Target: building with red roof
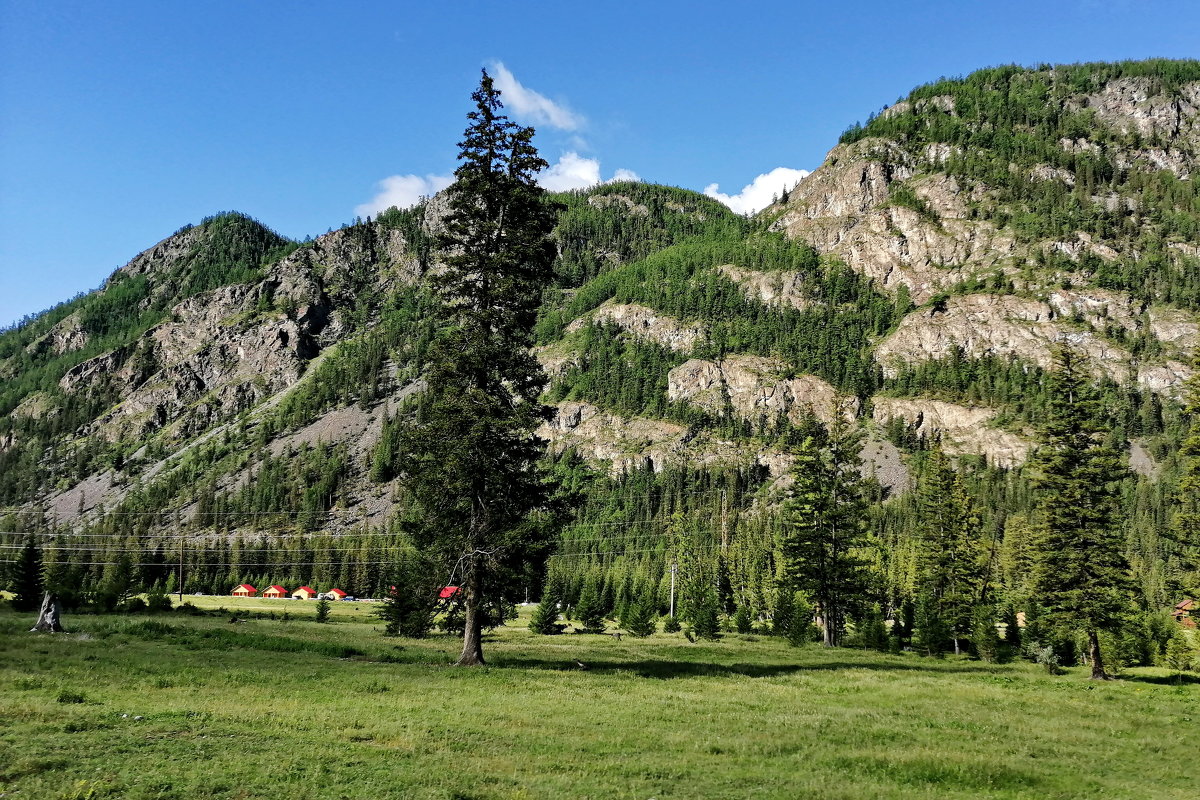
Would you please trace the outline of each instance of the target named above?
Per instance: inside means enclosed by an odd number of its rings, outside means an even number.
[[[325,594],[329,595],[332,599],[339,600],[344,599],[347,595],[347,593],[339,588],[334,588]]]
[[[254,597],[257,593],[257,589],[251,585],[247,584],[241,584],[233,589],[232,596],[239,597]]]
[[[1188,628],[1197,628],[1196,622],[1192,615],[1193,612],[1200,611],[1192,599],[1185,599],[1175,605],[1171,613],[1176,622]]]
[[[318,593],[310,587],[306,586],[300,586],[297,590],[293,591],[291,595],[293,599],[302,599],[306,600],[315,598]]]
[[[287,591],[284,587],[277,585],[272,585],[262,592],[262,596],[265,598],[270,598],[275,599],[287,597]]]

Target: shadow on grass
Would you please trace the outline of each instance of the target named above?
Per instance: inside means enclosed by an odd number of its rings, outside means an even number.
[[[1181,674],[1179,675],[1157,676],[1135,675],[1121,675],[1119,679],[1125,681],[1166,686],[1183,686],[1200,685],[1200,676],[1189,674]]]
[[[833,661],[811,664],[754,664],[746,663],[724,664],[680,660],[652,659],[622,661],[616,660],[587,660],[582,667],[574,660],[551,659],[506,655],[489,660],[491,667],[603,673],[633,673],[646,678],[669,679],[685,677],[742,677],[761,678],[809,672],[860,670],[887,672],[962,673],[966,672],[985,673],[982,667],[941,663],[860,662]]]

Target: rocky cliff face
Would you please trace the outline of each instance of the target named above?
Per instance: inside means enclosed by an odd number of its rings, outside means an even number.
[[[1048,370],[1053,365],[1055,346],[1068,345],[1086,359],[1093,374],[1122,383],[1133,377],[1139,384],[1154,392],[1176,392],[1193,371],[1179,360],[1167,358],[1156,363],[1138,364],[1129,351],[1101,334],[1109,324],[1126,331],[1139,331],[1144,327],[1179,345],[1190,344],[1195,323],[1176,312],[1163,314],[1157,327],[1148,319],[1132,316],[1128,299],[1101,292],[1060,292],[1054,292],[1048,302],[1012,296],[977,294],[950,297],[944,305],[919,311],[905,317],[895,332],[881,341],[874,354],[887,376],[897,375],[903,365],[950,357],[957,351],[970,360],[986,356],[1015,357]]]
[[[706,433],[696,434],[685,426],[662,420],[630,418],[607,412],[589,403],[568,401],[557,404],[554,417],[538,430],[538,435],[547,441],[552,452],[561,453],[571,448],[586,459],[606,463],[614,476],[646,466],[658,472],[670,464],[687,463],[693,467],[701,467],[755,463],[763,465],[774,478],[786,474],[793,460],[786,455],[768,448],[752,447],[742,443],[721,440]]]
[[[743,288],[748,297],[770,307],[790,307],[800,311],[813,305],[804,287],[804,276],[799,273],[790,271],[772,272],[762,272],[730,264],[718,266],[718,271]]]
[[[775,228],[836,256],[889,292],[904,289],[915,305],[938,302],[914,312],[879,345],[874,357],[891,376],[901,364],[943,358],[958,350],[969,359],[989,355],[1013,356],[1047,368],[1055,345],[1063,342],[1082,351],[1095,375],[1121,382],[1131,378],[1154,392],[1177,394],[1190,373],[1199,330],[1196,312],[1134,299],[1127,294],[1099,287],[1089,272],[1044,266],[1047,252],[1080,264],[1136,262],[1146,257],[1136,236],[1116,228],[1106,235],[1080,230],[1068,237],[1030,241],[998,225],[1020,210],[1004,206],[1006,196],[979,179],[965,179],[945,165],[966,156],[959,147],[937,142],[917,146],[899,139],[869,137],[833,148],[820,168],[803,181],[783,204],[771,210]],[[1089,114],[1098,128],[1094,135],[1061,140],[1063,151],[1109,161],[1118,170],[1165,171],[1182,180],[1191,180],[1200,156],[1200,81],[1166,92],[1151,78],[1129,77],[1111,81],[1095,92],[1047,100],[1066,111]],[[900,103],[882,112],[883,119],[922,114],[931,119],[960,116],[953,96],[941,95]],[[1130,215],[1143,228],[1156,223],[1136,215],[1144,209],[1136,192],[1094,192],[1085,200],[1108,212]],[[1045,163],[1027,168],[1010,163],[1012,172],[1077,191],[1090,176]],[[1195,246],[1186,241],[1167,241],[1168,257],[1181,264]],[[1149,336],[1159,343],[1150,356],[1131,354],[1130,341]],[[1015,286],[1021,294],[978,293],[982,283]]]
[[[809,375],[786,377],[787,367],[781,360],[749,355],[730,355],[718,362],[693,359],[671,370],[668,376],[668,396],[671,401],[686,401],[707,411],[715,417],[723,416],[729,410],[738,417],[769,425],[782,416],[797,423],[804,414],[811,414],[829,425],[838,417],[849,422],[857,416],[859,404],[857,398],[842,396],[825,380]]]
[[[68,393],[95,391],[98,382],[114,379],[120,387],[119,402],[87,429],[108,441],[135,440],[165,428],[173,440],[184,441],[248,409],[295,384],[312,358],[361,324],[348,317],[355,312],[358,294],[365,288],[381,292],[419,279],[422,270],[399,231],[362,226],[331,232],[276,263],[260,283],[227,285],[186,299],[172,307],[169,321],[154,328],[137,346],[102,354],[69,370],[59,384]],[[194,254],[199,229],[189,229],[136,256],[118,275],[145,275],[157,286],[157,278]],[[75,336],[73,315],[55,327],[49,342],[71,342]]]
[[[607,323],[619,326],[634,336],[662,345],[678,352],[689,352],[707,335],[705,326],[698,324],[688,324],[643,305],[635,304],[620,304],[608,301],[569,325],[566,330],[573,333],[589,323]]]
[[[936,400],[875,397],[872,401],[873,408],[872,417],[877,424],[885,425],[894,420],[901,420],[911,431],[930,442],[940,441],[944,451],[951,455],[967,454],[984,456],[990,464],[1011,469],[1025,462],[1030,449],[1029,441],[1021,436],[992,427],[991,423],[997,413],[995,409],[968,407]]]
[[[874,279],[880,287],[894,291],[903,285],[917,304],[969,277],[1007,268],[1016,248],[1013,238],[997,231],[991,224],[972,219],[968,203],[985,195],[986,187],[964,188],[951,176],[925,175],[912,183],[912,190],[924,206],[920,211],[892,202],[892,185],[916,177],[917,169],[909,155],[888,141],[870,139],[832,149],[822,167],[800,183],[773,226],[792,237],[802,239],[824,252],[838,255],[853,269]]]
[[[1099,121],[1118,130],[1163,144],[1130,147],[1117,152],[1117,164],[1124,169],[1132,168],[1150,171],[1166,170],[1182,180],[1189,180],[1198,167],[1197,156],[1200,145],[1200,82],[1185,83],[1175,92],[1168,94],[1160,93],[1152,79],[1141,77],[1128,77],[1109,82],[1100,90],[1080,100],[1072,101],[1074,105],[1092,111]],[[1071,146],[1079,147],[1078,141]]]

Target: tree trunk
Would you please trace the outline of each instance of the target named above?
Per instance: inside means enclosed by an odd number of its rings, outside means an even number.
[[[473,563],[469,570],[463,589],[466,614],[463,649],[456,666],[467,666],[482,665],[486,664],[482,651],[482,628],[481,565]]]
[[[38,618],[31,632],[64,632],[61,622],[61,608],[56,594],[49,592],[45,592]]]
[[[1089,660],[1091,664],[1091,679],[1096,680],[1109,680],[1112,678],[1106,672],[1102,661],[1098,633],[1095,629],[1089,632],[1088,641]]]
[[[820,616],[820,620],[823,638],[822,642],[824,647],[834,647],[837,645],[836,636],[836,626],[833,615],[822,609]]]
[[[955,656],[961,655],[960,643],[957,634],[953,634],[952,638]]]

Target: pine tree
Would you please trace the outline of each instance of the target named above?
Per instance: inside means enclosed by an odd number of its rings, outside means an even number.
[[[551,282],[555,247],[549,236],[555,221],[555,207],[546,202],[534,178],[547,165],[532,145],[533,128],[519,127],[501,113],[500,94],[486,70],[472,98],[476,104],[462,142],[454,183],[447,191],[448,213],[437,241],[444,269],[432,279],[439,295],[442,330],[430,348],[425,390],[412,424],[401,432],[399,444],[401,474],[421,513],[414,537],[418,545],[437,555],[461,587],[464,612],[464,643],[458,665],[484,664],[482,644],[484,606],[502,604],[525,567],[549,547],[531,518],[549,496],[537,467],[543,444],[533,434],[549,412],[538,400],[547,378],[529,348],[542,288]]]
[[[865,506],[862,496],[855,438],[838,430],[825,447],[818,447],[810,436],[798,450],[792,472],[793,482],[783,509],[783,518],[777,538],[777,561],[782,590],[803,590],[817,606],[825,647],[839,644],[849,610],[863,590],[862,565],[856,550],[863,544],[865,528]]]
[[[941,656],[947,649],[951,639],[949,627],[941,617],[936,599],[928,594],[918,596],[915,608],[914,649],[928,656]]]
[[[43,593],[43,566],[41,552],[34,534],[29,533],[13,567],[13,577],[11,587],[14,593],[13,606],[16,610],[24,612],[37,610],[41,604]]]
[[[734,618],[735,628],[739,634],[748,634],[752,632],[753,628],[753,620],[749,606],[744,602],[738,605]]]
[[[960,640],[971,632],[974,606],[979,603],[984,576],[984,554],[979,537],[980,519],[960,475],[955,472],[940,449],[935,449],[931,454],[918,490],[919,527],[918,534],[920,545],[918,591],[927,596],[931,605],[927,612],[937,617],[947,627],[956,654],[960,653]]]
[[[699,638],[713,640],[717,639],[720,634],[719,609],[719,602],[715,590],[710,588],[701,598],[693,613],[693,622],[695,635]]]
[[[326,623],[328,620],[330,612],[330,603],[328,599],[323,596],[316,605],[315,610],[315,621],[319,623]]]
[[[543,590],[542,597],[531,618],[529,625],[530,630],[535,634],[548,635],[560,633],[563,629],[558,622],[561,597],[561,591],[556,581],[548,580]]]
[[[1041,530],[1036,549],[1035,583],[1038,602],[1048,610],[1052,621],[1061,628],[1073,628],[1087,637],[1092,679],[1107,679],[1099,643],[1099,631],[1114,629],[1129,604],[1130,578],[1117,519],[1118,483],[1125,475],[1118,452],[1101,438],[1105,418],[1073,351],[1065,348],[1060,351],[1050,381],[1050,401],[1037,450],[1031,460]]]
[[[643,595],[629,602],[626,612],[621,619],[621,625],[629,634],[638,637],[646,637],[656,632],[657,628],[653,599],[647,595]]]
[[[1172,575],[1170,589],[1176,597],[1196,593],[1200,588],[1200,544],[1195,534],[1200,528],[1200,425],[1195,421],[1200,419],[1200,371],[1187,384],[1186,410],[1192,415],[1192,429],[1179,451],[1183,461],[1183,468],[1178,485],[1174,512],[1171,522],[1171,530],[1174,538],[1172,549],[1181,561],[1183,576]]]
[[[601,605],[599,581],[595,574],[591,574],[585,582],[580,598],[575,610],[575,617],[581,624],[584,630],[588,632],[603,632],[605,628],[604,616]]]
[[[385,599],[375,611],[375,615],[384,622],[387,635],[414,638],[425,638],[432,628],[440,581],[436,580],[434,565],[409,550],[401,554],[390,574]]]

